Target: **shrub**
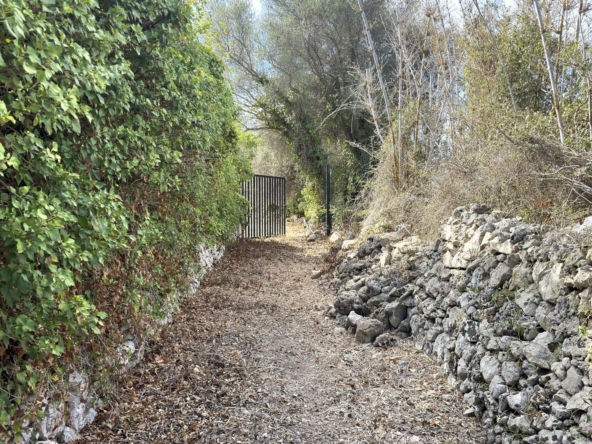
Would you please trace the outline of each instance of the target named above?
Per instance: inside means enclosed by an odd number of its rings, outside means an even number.
[[[17,407],[54,363],[87,337],[103,333],[107,309],[113,310],[113,319],[148,306],[145,294],[155,295],[160,303],[186,285],[189,271],[195,266],[198,242],[223,242],[231,236],[243,215],[244,201],[237,192],[248,171],[247,161],[238,152],[235,125],[236,110],[223,75],[223,64],[205,43],[207,30],[200,17],[200,3],[180,0],[76,0],[0,0],[0,35],[4,44],[0,47],[0,376],[0,425],[18,417]]]

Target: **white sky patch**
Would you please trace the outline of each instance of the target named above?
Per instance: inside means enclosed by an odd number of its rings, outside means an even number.
[[[262,8],[261,1],[259,0],[251,0],[253,6],[256,12],[261,12]]]

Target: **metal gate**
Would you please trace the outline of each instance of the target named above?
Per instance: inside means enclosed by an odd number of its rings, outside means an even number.
[[[286,178],[260,175],[255,175],[252,180],[242,183],[242,195],[250,202],[250,208],[247,225],[241,228],[241,234],[243,238],[255,238],[281,236],[286,234]]]

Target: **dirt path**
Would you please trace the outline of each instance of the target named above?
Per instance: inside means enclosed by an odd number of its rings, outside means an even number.
[[[334,295],[309,278],[312,270],[320,267],[327,244],[305,242],[304,233],[293,230],[287,239],[243,242],[230,248],[226,257],[166,330],[142,363],[127,375],[119,396],[86,433],[83,442],[185,443],[483,443],[483,435],[475,421],[463,417],[460,395],[448,387],[436,366],[408,341],[399,341],[393,348],[381,349],[356,344],[352,336],[336,333],[334,321],[325,318],[321,309],[334,300]]]

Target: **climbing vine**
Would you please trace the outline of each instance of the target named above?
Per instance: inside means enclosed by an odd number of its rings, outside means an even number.
[[[24,414],[17,409],[26,395],[43,383],[40,376],[87,338],[105,333],[105,319],[118,313],[137,312],[160,303],[186,285],[188,272],[195,266],[198,243],[223,242],[232,235],[243,214],[239,186],[249,172],[248,162],[237,149],[236,112],[220,61],[207,44],[207,27],[201,16],[201,2],[176,0],[0,0],[0,231],[0,426],[6,426]]]

